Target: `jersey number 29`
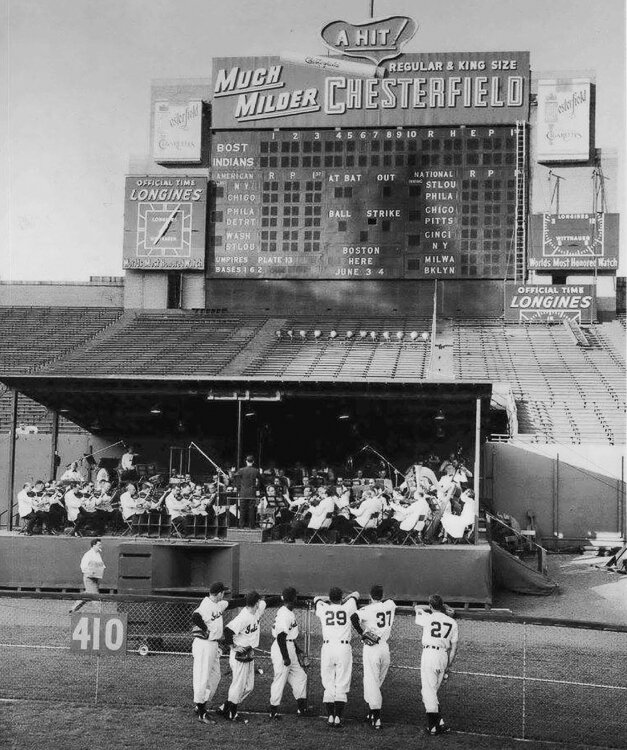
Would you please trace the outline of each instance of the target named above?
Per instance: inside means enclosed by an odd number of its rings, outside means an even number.
[[[342,626],[346,625],[347,621],[347,613],[341,610],[339,611],[331,611],[326,611],[326,626],[332,626],[337,625]]]

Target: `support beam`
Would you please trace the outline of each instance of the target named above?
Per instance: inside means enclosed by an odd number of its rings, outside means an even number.
[[[558,550],[559,518],[559,480],[560,462],[559,453],[558,453],[554,462],[553,487],[553,527],[554,549],[556,551]]]
[[[238,399],[237,404],[237,432],[236,439],[237,443],[236,458],[236,465],[237,469],[241,468],[242,464],[242,401]]]
[[[50,465],[49,476],[51,481],[56,480],[57,466],[57,462],[56,460],[58,448],[59,418],[59,414],[57,410],[52,410],[51,442],[50,455]]]
[[[7,484],[6,507],[0,510],[0,526],[5,526],[9,530],[13,530],[13,508],[15,489],[16,438],[17,440],[18,410],[19,392],[14,389],[12,393],[11,420],[9,438],[9,446]]]
[[[475,450],[473,472],[474,470],[473,481],[473,487],[475,498],[475,505],[476,511],[474,529],[474,543],[477,544],[478,538],[479,514],[478,516],[480,493],[480,446],[481,432],[481,398],[476,398],[476,405],[475,434]]]

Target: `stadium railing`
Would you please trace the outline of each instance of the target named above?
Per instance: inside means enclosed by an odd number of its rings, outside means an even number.
[[[627,678],[623,657],[627,650],[627,626],[557,619],[509,616],[497,612],[458,612],[460,639],[458,656],[440,692],[442,714],[454,731],[585,746],[623,747]],[[70,650],[71,620],[69,609],[74,600],[67,595],[0,592],[0,657],[1,661],[0,700],[35,700],[108,706],[177,706],[192,721],[192,672],[190,615],[201,600],[173,597],[111,595],[82,597],[86,602],[80,613],[126,614],[128,621],[126,649],[119,656],[86,654]],[[424,715],[420,694],[421,629],[415,624],[412,608],[398,607],[390,639],[391,667],[383,687],[383,724],[423,725]],[[301,644],[310,656],[308,696],[313,720],[322,712],[322,691],[319,668],[320,624],[308,602],[296,609]],[[268,608],[262,620],[262,636],[256,659],[256,686],[240,710],[263,713],[267,710],[272,673],[269,654],[275,610]],[[352,686],[346,713],[348,721],[363,720],[361,643],[354,637]],[[230,680],[228,660],[223,660],[221,681],[213,705],[225,699]],[[282,705],[286,718],[296,710],[288,686]]]

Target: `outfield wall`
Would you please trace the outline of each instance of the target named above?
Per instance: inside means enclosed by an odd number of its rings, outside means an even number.
[[[520,523],[523,529],[527,527],[527,511],[534,512],[538,539],[541,544],[550,546],[559,542],[559,534],[563,536],[562,544],[583,543],[592,532],[605,531],[622,532],[624,521],[625,483],[621,481],[621,456],[625,447],[593,446],[598,457],[591,463],[592,448],[584,446],[537,446],[538,450],[511,444],[488,443],[484,447],[483,494],[494,511],[511,515]]]
[[[257,590],[263,594],[277,594],[289,583],[297,588],[301,596],[311,596],[327,591],[333,584],[348,590],[359,590],[365,596],[374,582],[382,584],[389,596],[399,600],[425,600],[436,590],[448,601],[459,603],[490,604],[492,600],[492,553],[489,544],[444,546],[438,545],[400,547],[389,545],[321,545],[219,541],[215,542],[161,541],[123,537],[103,537],[103,557],[106,567],[102,588],[130,594],[171,594],[193,596],[205,594],[210,581],[221,580],[235,593]],[[0,588],[58,590],[82,588],[80,559],[90,546],[90,538],[36,536],[32,537],[0,536]]]

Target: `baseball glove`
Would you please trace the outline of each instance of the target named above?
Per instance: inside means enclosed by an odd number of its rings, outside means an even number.
[[[192,628],[192,637],[207,640],[208,638],[208,630],[204,629],[197,625]]]
[[[234,657],[237,661],[244,662],[249,662],[253,661],[254,657],[254,652],[253,648],[249,646],[245,647],[241,646],[234,649]]]
[[[375,633],[371,631],[365,631],[362,636],[361,639],[364,645],[372,646],[377,645],[380,641],[380,636]]]
[[[304,669],[306,669],[310,666],[311,662],[309,657],[300,651],[297,655],[299,664]]]

